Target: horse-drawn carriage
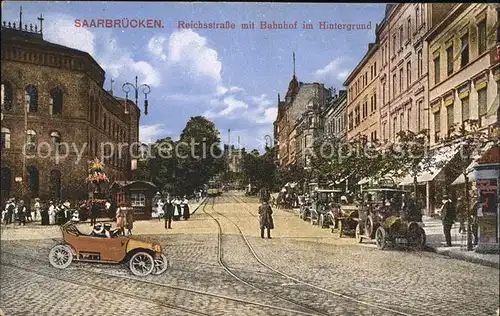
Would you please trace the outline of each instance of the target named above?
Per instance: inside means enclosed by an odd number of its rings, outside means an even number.
[[[333,189],[318,189],[313,192],[313,199],[305,203],[301,210],[301,214],[299,216],[305,220],[310,220],[312,225],[318,224],[321,228],[326,227],[334,223],[334,214],[337,213],[340,206],[340,199],[342,191]]]
[[[365,191],[363,204],[359,211],[359,217],[355,232],[356,240],[360,243],[365,239],[372,240],[374,239],[379,249],[385,249],[388,243],[394,244],[406,244],[412,246],[423,247],[425,244],[425,233],[419,222],[411,218],[405,218],[401,216],[402,203],[403,197],[406,191],[392,188],[373,188]]]

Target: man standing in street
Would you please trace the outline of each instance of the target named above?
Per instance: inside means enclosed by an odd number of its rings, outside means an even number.
[[[441,212],[443,226],[443,230],[446,241],[446,247],[450,247],[452,246],[451,239],[451,229],[455,221],[456,217],[456,209],[452,202],[448,197],[446,194],[443,198],[443,204]]]
[[[263,202],[260,206],[258,211],[260,219],[260,228],[261,238],[264,238],[264,229],[268,230],[267,231],[267,238],[271,240],[270,231],[272,229],[274,229],[274,225],[272,215],[272,210],[270,206],[267,202],[268,201],[263,201]]]
[[[164,216],[165,222],[165,229],[171,229],[171,226],[172,220],[174,216],[175,206],[170,196],[171,195],[168,195],[166,200],[165,207],[166,207]]]

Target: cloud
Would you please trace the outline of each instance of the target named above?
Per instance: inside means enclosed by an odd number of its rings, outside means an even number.
[[[140,142],[148,144],[149,143],[153,143],[157,140],[165,136],[165,135],[169,133],[169,131],[163,127],[163,124],[154,124],[150,125],[141,125],[139,128]]]
[[[95,55],[95,42],[96,36],[90,31],[88,29],[75,27],[74,20],[71,16],[63,14],[51,14],[45,18],[52,22],[44,27],[44,38],[48,41],[52,42],[86,52],[93,56]]]
[[[215,49],[208,47],[206,38],[201,36],[197,33],[189,29],[190,30],[183,30],[175,31],[167,38],[161,35],[157,35],[151,38],[147,45],[147,49],[150,54],[155,57],[166,62],[166,66],[180,66],[185,69],[187,74],[192,78],[209,77],[216,85],[222,81],[221,74],[222,64]],[[219,93],[223,91],[222,87],[216,90]]]
[[[314,74],[315,80],[324,82],[330,84],[335,83],[339,84],[339,81],[341,85],[349,73],[348,69],[346,65],[346,58],[339,57],[333,60],[321,69],[316,70]]]

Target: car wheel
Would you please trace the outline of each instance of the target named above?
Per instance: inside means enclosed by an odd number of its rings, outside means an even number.
[[[382,227],[380,227],[376,230],[375,235],[375,239],[377,247],[382,250],[386,248],[387,244],[386,236],[386,232],[384,228]]]
[[[320,228],[323,228],[325,223],[325,217],[323,213],[322,215],[321,213],[320,218],[319,224]]]
[[[338,220],[338,221],[337,225],[339,234],[339,238],[343,237],[343,229],[342,220]]]
[[[355,230],[355,237],[357,242],[360,243],[363,241],[363,237],[361,233],[361,225],[358,223]]]
[[[63,269],[67,267],[71,264],[73,257],[73,255],[71,249],[66,245],[56,245],[50,250],[49,257],[49,261],[53,267],[61,269]]]
[[[373,219],[371,215],[369,215],[366,219],[365,224],[365,228],[366,236],[368,236],[371,238],[373,238],[374,230],[374,223]]]
[[[157,275],[161,274],[166,271],[169,267],[169,261],[166,256],[162,254],[160,258],[156,258],[154,261],[155,261],[155,265],[154,269],[152,273],[155,275]]]
[[[137,276],[144,276],[148,275],[153,272],[155,266],[155,262],[152,256],[145,252],[136,252],[131,258],[129,262],[129,268],[132,273]]]

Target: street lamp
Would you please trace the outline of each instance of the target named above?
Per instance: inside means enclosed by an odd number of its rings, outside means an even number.
[[[126,93],[126,102],[128,99],[128,94],[129,94],[131,90],[133,90],[135,94],[135,104],[138,105],[138,96],[140,89],[143,94],[145,98],[144,103],[144,112],[146,116],[148,112],[148,101],[147,96],[151,91],[151,90],[150,86],[146,84],[138,85],[138,78],[139,77],[135,76],[135,84],[130,83],[128,82],[124,83],[122,87],[122,91]],[[125,110],[128,115],[128,110],[127,105]]]

